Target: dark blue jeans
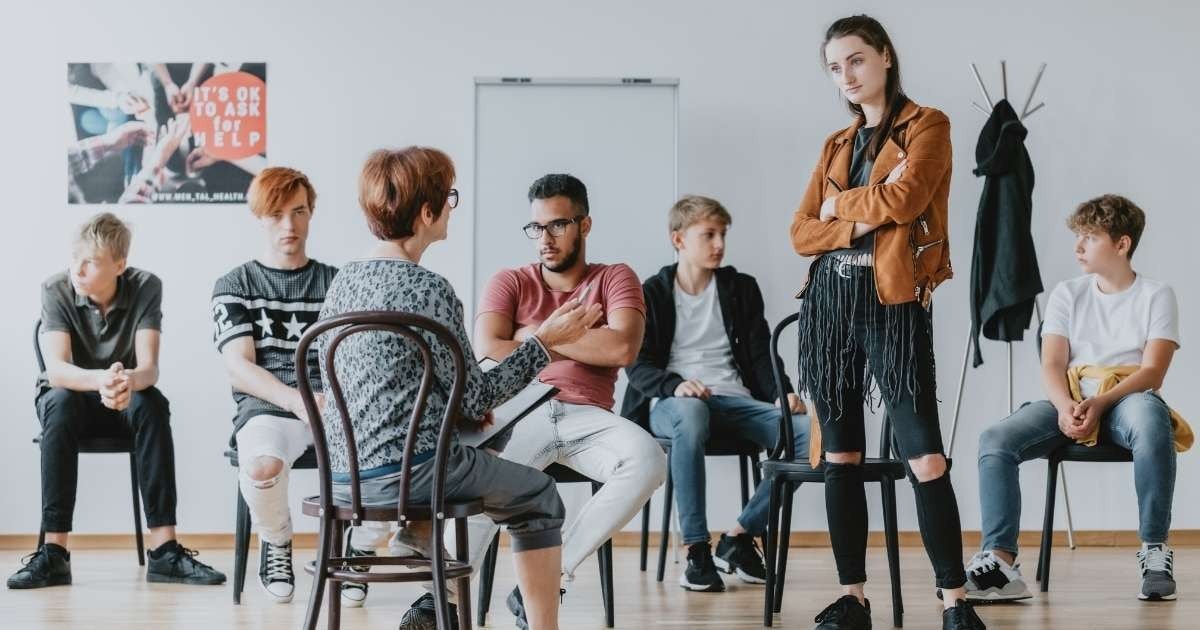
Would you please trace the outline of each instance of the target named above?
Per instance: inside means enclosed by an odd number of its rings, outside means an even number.
[[[684,545],[688,545],[709,540],[706,512],[706,487],[705,444],[712,433],[746,439],[768,449],[776,445],[779,435],[780,407],[748,397],[713,396],[707,400],[685,397],[662,398],[653,407],[649,418],[652,431],[657,436],[672,439],[670,465]],[[765,533],[771,482],[765,480],[757,488],[738,518],[738,522],[748,533],[759,536]],[[808,452],[809,420],[807,414],[792,415],[795,449],[800,458]]]

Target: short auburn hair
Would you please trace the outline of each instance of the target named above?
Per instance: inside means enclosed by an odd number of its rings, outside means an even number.
[[[96,215],[91,218],[79,228],[74,242],[75,246],[86,245],[94,251],[100,251],[107,252],[115,262],[127,259],[131,241],[131,231],[127,225],[112,213],[105,212]]]
[[[1082,203],[1067,220],[1068,228],[1078,234],[1098,232],[1106,233],[1114,242],[1123,236],[1128,236],[1130,240],[1129,259],[1137,247],[1145,227],[1146,220],[1144,211],[1130,200],[1122,196],[1113,194],[1105,194]]]
[[[251,182],[247,193],[249,209],[255,216],[260,218],[282,209],[283,204],[302,190],[306,193],[310,211],[315,209],[316,193],[307,176],[295,169],[284,167],[269,167],[260,172]]]
[[[397,150],[378,150],[371,154],[364,165],[359,180],[359,203],[366,217],[371,233],[380,240],[392,240],[409,237],[415,233],[414,222],[419,216],[423,206],[428,205],[435,218],[439,218],[447,201],[455,176],[454,164],[447,154],[437,149],[427,147],[412,146]]]

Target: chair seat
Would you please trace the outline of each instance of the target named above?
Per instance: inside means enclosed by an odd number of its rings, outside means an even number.
[[[470,501],[444,502],[443,519],[465,518],[477,514],[483,513],[483,500],[475,499]],[[364,506],[362,513],[358,515],[361,521],[397,521],[398,505],[392,504],[379,506]],[[410,521],[433,521],[433,515],[429,504],[409,504],[406,516]],[[302,503],[302,510],[305,515],[321,517],[321,502],[319,496],[305,497]],[[351,507],[345,504],[335,503],[335,519],[345,521],[355,520],[355,516]]]
[[[128,453],[134,451],[134,440],[132,436],[122,436],[106,437],[84,437],[79,440],[79,453]],[[40,444],[41,440],[40,435],[33,438],[32,443],[36,444]]]
[[[752,457],[761,453],[764,449],[753,442],[738,437],[719,435],[712,435],[705,445],[705,456],[736,456],[743,455]],[[665,451],[669,451],[672,445],[671,438],[656,437],[654,438]]]
[[[592,483],[594,480],[568,467],[555,463],[544,469],[544,472],[552,477],[556,483]]]
[[[823,466],[811,467],[807,460],[781,460],[769,459],[761,462],[763,474],[767,476],[785,476],[791,479],[800,481],[819,482],[824,481],[824,473]],[[878,481],[882,479],[899,479],[905,476],[905,470],[904,463],[898,460],[875,458],[866,458],[863,463],[864,481]]]
[[[292,469],[317,469],[317,462],[314,448],[310,445],[306,450],[292,465]],[[239,467],[238,453],[236,449],[229,449],[222,454],[229,460],[232,467]]]
[[[1059,461],[1084,462],[1133,462],[1133,455],[1131,451],[1122,447],[1111,444],[1100,444],[1090,447],[1078,444],[1071,444],[1054,450],[1047,458]]]

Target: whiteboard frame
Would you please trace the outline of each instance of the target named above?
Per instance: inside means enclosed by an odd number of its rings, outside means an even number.
[[[475,195],[479,189],[479,107],[481,86],[576,86],[580,87],[623,86],[635,89],[641,87],[672,87],[674,109],[673,114],[673,198],[679,198],[679,79],[667,77],[569,77],[486,76],[474,78],[473,136],[472,245],[470,281],[470,302],[472,311],[477,308],[476,284],[478,284],[476,255],[479,236],[478,201]]]

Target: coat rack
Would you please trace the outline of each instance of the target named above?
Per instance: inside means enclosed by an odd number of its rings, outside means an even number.
[[[952,456],[962,401],[965,382],[971,351],[971,332],[968,326],[968,335],[964,350],[954,409],[949,445],[947,456]],[[1019,118],[1022,122],[1045,106],[1045,102],[1040,102],[1031,109],[1030,107],[1047,65],[1044,61],[1040,66],[1020,113]],[[994,104],[975,63],[971,63],[970,68],[979,89],[988,107],[984,107],[976,101],[971,101],[972,105],[986,116],[990,116]],[[1073,531],[1073,521],[1069,499],[1064,463],[1060,468],[1060,477],[1062,481],[1062,494],[1066,508],[1068,544],[1071,549],[1076,547]],[[1007,389],[1009,414],[1014,412],[1014,401],[1013,350],[1011,340],[1007,345]],[[1008,79],[1006,62],[1001,60],[1002,98],[1008,100]],[[1042,313],[1040,304],[1035,297],[1035,309],[1039,327],[1042,322]]]

